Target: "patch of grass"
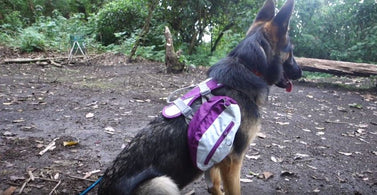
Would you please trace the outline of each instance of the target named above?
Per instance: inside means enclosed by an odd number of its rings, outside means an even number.
[[[303,71],[303,76],[302,76],[303,78],[312,79],[318,79],[329,78],[333,78],[334,76],[334,75],[326,73],[313,72]]]

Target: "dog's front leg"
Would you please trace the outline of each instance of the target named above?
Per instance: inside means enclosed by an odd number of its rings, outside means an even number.
[[[223,193],[221,189],[221,179],[220,170],[217,166],[213,166],[207,173],[206,171],[206,177],[210,176],[209,177],[210,181],[209,185],[207,182],[208,189],[208,193],[209,192],[214,195],[222,195]]]
[[[221,176],[225,193],[225,195],[240,195],[241,193],[240,180],[240,172],[242,165],[242,158],[237,155],[233,154],[234,155],[231,154],[221,162],[219,168],[220,168]]]

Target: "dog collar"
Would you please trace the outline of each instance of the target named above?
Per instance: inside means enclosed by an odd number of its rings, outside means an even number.
[[[260,71],[254,70],[253,72],[256,76],[261,77],[263,76],[262,73],[258,72]]]

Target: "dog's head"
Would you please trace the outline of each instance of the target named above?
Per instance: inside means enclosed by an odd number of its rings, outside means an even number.
[[[288,0],[275,16],[275,5],[273,0],[267,0],[257,15],[253,23],[249,29],[246,37],[230,54],[231,56],[240,58],[248,68],[261,77],[270,85],[274,85],[286,89],[286,91],[290,92],[292,88],[292,84],[291,80],[295,80],[301,77],[302,73],[301,69],[296,62],[293,55],[293,46],[288,35],[288,28],[290,19],[294,5],[294,0]]]

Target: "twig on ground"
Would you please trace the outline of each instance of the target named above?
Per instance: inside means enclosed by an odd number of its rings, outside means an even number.
[[[19,194],[23,194],[22,193],[28,182],[29,183],[31,180],[31,178],[30,178],[26,179],[26,180],[23,184],[19,192]]]
[[[94,182],[97,180],[88,179],[76,176],[68,175],[68,176],[72,178],[86,181]]]
[[[56,138],[48,144],[45,149],[43,149],[40,153],[39,151],[39,155],[41,155],[41,156],[49,150],[51,150],[55,148],[56,147],[55,144],[56,144],[55,141],[59,138]]]
[[[34,181],[35,179],[34,175],[32,173],[33,169],[29,169],[28,171],[27,169],[27,172],[31,181]]]
[[[52,194],[58,187],[61,183],[61,180],[59,180],[59,181],[51,191],[49,194],[49,195],[53,195]]]
[[[174,83],[168,81],[164,81],[161,79],[148,74],[143,74],[153,79],[159,80],[161,83],[167,83],[176,87],[180,88],[183,86],[180,86]]]
[[[51,64],[56,66],[57,67],[62,67],[62,65],[58,63],[54,62],[56,61],[50,60],[50,62]]]

